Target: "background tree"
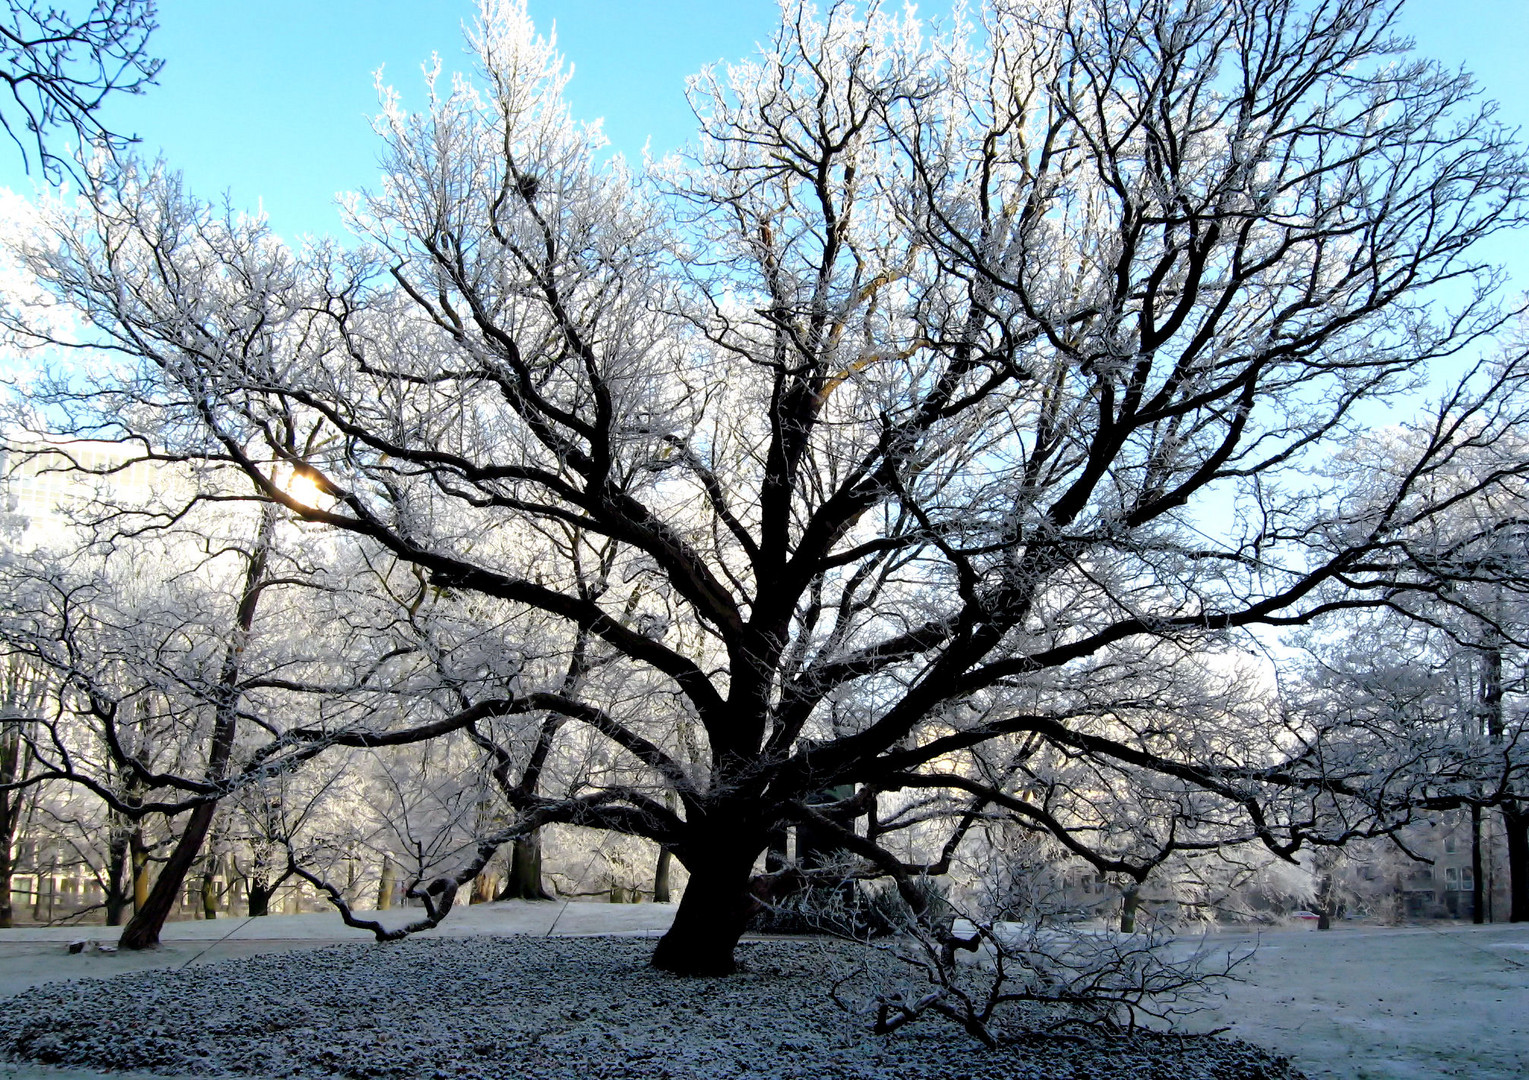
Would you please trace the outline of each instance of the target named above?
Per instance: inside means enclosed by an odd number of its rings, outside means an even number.
[[[7,714],[33,767],[27,782],[82,789],[68,800],[85,850],[96,832],[107,834],[99,871],[110,924],[118,921],[130,898],[134,911],[121,943],[130,949],[154,945],[198,858],[210,866],[219,853],[207,844],[221,801],[247,787],[277,787],[284,770],[257,754],[288,727],[323,722],[326,711],[365,708],[366,681],[391,659],[411,651],[388,626],[390,595],[368,602],[364,589],[376,579],[348,560],[333,568],[353,583],[315,573],[301,530],[293,531],[280,508],[268,502],[238,512],[248,496],[199,488],[195,478],[169,464],[152,474],[160,489],[149,493],[122,478],[131,474],[121,455],[102,454],[100,445],[52,444],[32,451],[31,466],[47,469],[50,462],[77,482],[42,535],[50,540],[29,552],[11,552],[3,568],[6,598],[0,606],[0,635],[31,668],[47,675],[25,710],[13,706]],[[178,819],[158,858],[153,857],[155,822]],[[96,813],[78,809],[95,800]]]
[[[27,721],[46,700],[46,676],[17,655],[7,654],[0,662],[0,927],[13,926],[12,883],[15,866],[14,855],[29,797],[35,795],[29,782],[33,765],[31,744],[26,737]]]
[[[1399,813],[1407,809],[1464,809],[1473,819],[1473,917],[1480,922],[1486,911],[1481,841],[1482,812],[1499,812],[1507,842],[1510,883],[1510,921],[1529,919],[1529,837],[1522,809],[1529,761],[1522,704],[1525,648],[1529,643],[1529,542],[1521,468],[1528,455],[1522,442],[1483,429],[1460,439],[1455,450],[1418,479],[1427,500],[1451,500],[1450,513],[1426,518],[1396,533],[1391,561],[1407,564],[1424,588],[1379,591],[1380,605],[1303,638],[1319,665],[1305,680],[1318,701],[1305,706],[1326,716],[1314,725],[1351,770],[1367,757],[1373,768],[1392,771],[1390,798]],[[1416,447],[1429,433],[1395,429],[1360,443],[1343,472],[1356,493],[1412,467]]]
[[[282,734],[270,761],[325,745],[403,745],[465,731],[493,716],[560,715],[612,764],[569,791],[516,791],[515,818],[458,867],[416,887],[435,918],[503,843],[547,822],[568,822],[642,836],[671,850],[691,878],[654,963],[680,973],[730,971],[755,861],[785,825],[819,830],[906,889],[922,869],[847,826],[881,798],[912,787],[956,791],[968,814],[1002,808],[1103,861],[1121,858],[1088,821],[1053,812],[1036,792],[1085,788],[1032,782],[1014,762],[1071,760],[1177,814],[1199,843],[1257,840],[1286,857],[1310,841],[1340,799],[1381,828],[1368,792],[1265,737],[1222,732],[1210,712],[1181,730],[1159,678],[1163,654],[1213,651],[1241,628],[1296,625],[1433,584],[1393,552],[1393,538],[1453,506],[1418,483],[1462,437],[1501,437],[1524,420],[1509,406],[1525,374],[1516,362],[1472,374],[1442,410],[1405,468],[1356,504],[1310,479],[1382,402],[1500,326],[1496,272],[1471,254],[1477,241],[1522,220],[1525,162],[1462,77],[1406,56],[1388,0],[992,3],[981,22],[928,33],[909,15],[786,7],[776,41],[755,61],[695,80],[698,147],[645,180],[599,160],[599,132],[568,117],[561,59],[514,0],[489,0],[474,39],[480,80],[457,79],[414,115],[389,91],[379,120],[388,177],[350,207],[365,248],[286,251],[257,220],[213,213],[158,168],[94,176],[82,214],[61,207],[30,263],[123,363],[108,370],[63,369],[30,389],[37,407],[92,432],[143,440],[156,454],[232,465],[295,515],[375,544],[440,589],[494,606],[517,672],[501,696],[419,718],[387,709]],[[587,634],[612,659],[569,689],[572,652]],[[672,734],[690,724],[705,744],[697,765],[677,755]],[[280,480],[296,468],[318,495],[296,500]],[[1446,310],[1431,289],[1448,282],[1463,298]],[[827,807],[816,795],[841,786],[855,793]]]

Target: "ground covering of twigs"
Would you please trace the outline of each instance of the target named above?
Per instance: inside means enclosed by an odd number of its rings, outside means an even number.
[[[930,1018],[887,1038],[870,1034],[867,1018],[848,1015],[828,1000],[830,982],[866,959],[864,951],[845,943],[747,942],[738,950],[746,970],[727,979],[682,979],[654,972],[647,963],[653,942],[618,938],[475,938],[336,945],[315,951],[264,955],[197,967],[42,986],[14,998],[0,1016],[0,1052],[37,1062],[87,1068],[201,1076],[416,1078],[498,1077],[673,1080],[883,1078],[902,1080],[1059,1080],[1063,1078],[1299,1080],[1290,1064],[1245,1043],[1213,1037],[1012,1034],[999,1049],[987,1051],[950,1023]]]

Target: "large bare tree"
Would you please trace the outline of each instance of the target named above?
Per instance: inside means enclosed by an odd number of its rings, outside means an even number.
[[[1316,826],[1320,799],[1363,799],[1245,711],[1218,707],[1205,655],[1241,628],[1287,626],[1429,582],[1388,553],[1391,535],[1448,508],[1416,485],[1463,430],[1515,425],[1516,362],[1480,368],[1445,405],[1410,467],[1362,501],[1339,499],[1316,474],[1355,431],[1501,324],[1497,275],[1473,247],[1522,219],[1526,165],[1465,78],[1408,55],[1390,1],[998,0],[938,31],[900,15],[787,5],[774,43],[753,61],[694,80],[699,139],[690,154],[634,176],[564,106],[562,61],[515,0],[487,0],[475,38],[478,72],[437,86],[417,114],[389,91],[379,120],[387,176],[349,208],[364,245],[287,250],[257,220],[209,209],[160,168],[115,172],[91,185],[87,210],[59,213],[31,265],[93,328],[82,341],[111,362],[59,367],[31,390],[49,423],[108,438],[140,437],[156,457],[226,462],[297,516],[380,546],[448,594],[473,597],[508,628],[516,673],[503,695],[412,721],[403,713],[281,732],[266,760],[328,744],[405,743],[511,716],[556,716],[604,755],[571,790],[505,783],[518,815],[458,870],[420,887],[445,902],[501,844],[551,821],[636,833],[667,847],[691,876],[655,964],[678,973],[731,971],[755,861],[785,825],[813,829],[897,880],[943,864],[973,819],[998,810],[1052,833],[1102,870],[1138,880],[1175,850],[1255,839],[1288,856]],[[934,793],[952,834],[927,863],[891,853],[881,809],[906,790]],[[1126,838],[1096,817],[1111,802],[1157,822]],[[316,493],[298,500],[280,478],[296,468]]]

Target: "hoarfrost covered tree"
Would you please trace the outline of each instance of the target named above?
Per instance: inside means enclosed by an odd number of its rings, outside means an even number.
[[[156,511],[111,505],[98,497],[80,519],[97,516],[87,542],[72,550],[10,553],[2,573],[8,597],[0,612],[0,639],[48,678],[49,694],[16,720],[35,765],[33,782],[64,782],[84,788],[101,800],[108,812],[140,824],[146,815],[187,813],[151,889],[139,896],[120,943],[129,949],[153,946],[208,835],[236,748],[249,673],[243,668],[260,596],[273,584],[268,573],[276,507],[268,505],[258,513],[251,538],[193,514],[179,517],[175,528],[149,529],[146,543],[132,538],[142,520],[158,520]],[[53,447],[44,458],[77,461],[69,449]],[[108,843],[108,863],[127,857],[122,844]],[[224,572],[230,559],[243,565],[231,577]],[[119,869],[107,872],[114,885],[124,876]]]
[[[277,504],[253,497],[242,477],[243,493],[170,461],[146,470],[128,454],[101,455],[101,445],[56,441],[29,449],[30,467],[74,478],[45,542],[30,551],[9,551],[1,566],[0,641],[43,680],[22,708],[14,701],[5,715],[28,762],[29,775],[6,781],[8,792],[40,784],[73,786],[72,807],[97,801],[109,836],[103,858],[109,920],[125,906],[129,874],[134,913],[120,940],[125,948],[153,946],[197,859],[215,860],[214,820],[238,807],[242,825],[276,815],[283,825],[262,835],[241,826],[255,855],[244,866],[252,908],[286,876],[288,834],[314,816],[295,803],[315,804],[336,781],[332,774],[316,775],[305,788],[286,776],[328,746],[312,739],[292,741],[290,730],[320,730],[336,716],[400,709],[417,718],[429,708],[431,692],[461,697],[443,687],[430,660],[430,637],[419,632],[420,599],[395,596],[384,570],[353,546],[336,554],[323,533],[295,526]],[[150,833],[160,818],[174,830],[149,888]],[[135,472],[158,481],[150,491],[128,481]],[[274,872],[263,874],[274,850]]]
[[[1505,438],[1493,426],[1471,426],[1456,439],[1454,449],[1417,475],[1415,499],[1402,502],[1399,518],[1405,522],[1414,507],[1449,501],[1448,514],[1429,513],[1396,531],[1386,560],[1409,565],[1414,583],[1428,581],[1430,588],[1380,589],[1371,609],[1349,613],[1334,625],[1301,636],[1314,661],[1299,684],[1309,752],[1322,752],[1351,778],[1369,773],[1371,797],[1399,820],[1430,811],[1467,809],[1473,823],[1474,915],[1479,922],[1485,909],[1480,826],[1484,809],[1499,812],[1507,845],[1511,921],[1529,920],[1529,814],[1524,813],[1529,776],[1529,739],[1523,707],[1525,648],[1529,646],[1529,500],[1521,472],[1529,450],[1520,438]],[[1418,446],[1430,438],[1429,432],[1401,428],[1358,442],[1338,476],[1353,491],[1392,485],[1398,472],[1413,469]]]
[[[1258,840],[1284,856],[1301,847],[1314,798],[1365,799],[1283,745],[1280,731],[1218,725],[1216,708],[1159,679],[1166,656],[1209,652],[1241,628],[1297,625],[1391,589],[1432,586],[1387,548],[1404,502],[1411,525],[1449,507],[1414,490],[1471,416],[1500,431],[1523,419],[1498,404],[1521,386],[1519,364],[1476,372],[1389,487],[1355,504],[1308,478],[1376,409],[1501,325],[1496,273],[1472,253],[1476,241],[1522,221],[1525,162],[1464,78],[1407,55],[1392,1],[1001,0],[937,30],[881,9],[786,7],[774,43],[752,62],[699,75],[690,88],[701,131],[693,154],[636,177],[567,112],[562,61],[515,0],[487,0],[475,38],[478,73],[432,84],[420,114],[389,90],[376,125],[386,149],[382,186],[348,206],[363,247],[285,250],[255,221],[210,212],[159,167],[97,177],[80,212],[61,207],[30,263],[58,296],[81,309],[115,362],[36,384],[36,405],[98,437],[140,437],[159,454],[230,462],[296,515],[376,544],[447,592],[491,603],[520,639],[504,695],[424,721],[375,712],[288,736],[290,741],[405,744],[508,716],[559,716],[619,766],[572,791],[516,790],[515,819],[422,893],[447,899],[512,838],[554,821],[635,833],[666,847],[691,876],[654,964],[678,973],[731,971],[755,860],[784,825],[816,830],[915,894],[913,864],[852,827],[884,795],[911,787],[940,793],[953,836],[988,811],[1015,815],[1116,875],[1182,845]],[[1145,847],[1100,839],[1095,822],[1048,809],[1049,762],[1083,762],[1107,785],[1182,818]],[[570,687],[570,661],[587,640],[609,657]],[[294,500],[278,479],[294,467],[313,479],[318,498]],[[1461,299],[1447,309],[1430,289],[1447,282]]]

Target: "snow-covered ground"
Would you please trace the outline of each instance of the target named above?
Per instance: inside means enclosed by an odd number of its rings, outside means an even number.
[[[1298,928],[1263,934],[1255,958],[1241,971],[1247,982],[1227,986],[1227,1000],[1198,1021],[1201,1027],[1230,1026],[1230,1034],[1290,1057],[1312,1077],[1399,1080],[1454,1076],[1499,1080],[1529,1076],[1529,926],[1462,927],[1395,929],[1342,926],[1328,933]],[[369,942],[369,936],[345,930],[334,916],[323,914],[170,924],[161,950],[146,954],[66,953],[66,942],[83,938],[111,941],[103,929],[0,930],[0,995],[10,995],[37,984],[160,968],[200,967],[220,960],[317,948],[336,941]],[[605,933],[646,936],[663,930],[674,909],[659,905],[511,904],[465,908],[429,937],[576,936]],[[535,979],[545,998],[562,977],[568,992],[583,1001],[600,992],[600,979],[577,974],[579,949],[590,947],[589,964],[627,966],[640,973],[645,943],[630,942],[613,953],[592,943],[553,943],[571,954],[549,953],[550,967]],[[500,958],[495,942],[459,942],[451,964],[492,964],[493,978],[522,985],[526,976],[512,974],[533,944],[523,940]],[[89,1080],[110,1074],[0,1065],[2,1080]],[[78,995],[80,1000],[136,1002],[136,1016],[152,1024],[155,1010],[143,1007],[157,995],[152,981],[125,995],[122,983],[109,994]],[[280,969],[297,972],[286,993],[292,1009],[306,1017],[302,979],[324,967],[294,955]],[[597,1026],[569,1036],[574,1041],[616,1037],[600,1032],[597,1010],[578,1023]],[[1241,935],[1218,935],[1211,944],[1234,948],[1249,939]],[[754,1026],[778,1042],[789,1035],[767,1024]],[[26,998],[6,1006],[12,1019]],[[219,978],[218,986],[234,986],[239,980]],[[664,989],[646,988],[656,1002]]]
[[[1228,986],[1226,1002],[1198,1019],[1198,1026],[1227,1026],[1231,1034],[1289,1056],[1312,1077],[1352,1080],[1434,1080],[1441,1077],[1468,1077],[1474,1080],[1521,1080],[1529,1076],[1529,924],[1482,926],[1443,925],[1394,928],[1337,925],[1332,931],[1292,930],[1262,935],[1256,954],[1238,974],[1246,981]],[[1236,937],[1218,934],[1216,944],[1236,944]]]

